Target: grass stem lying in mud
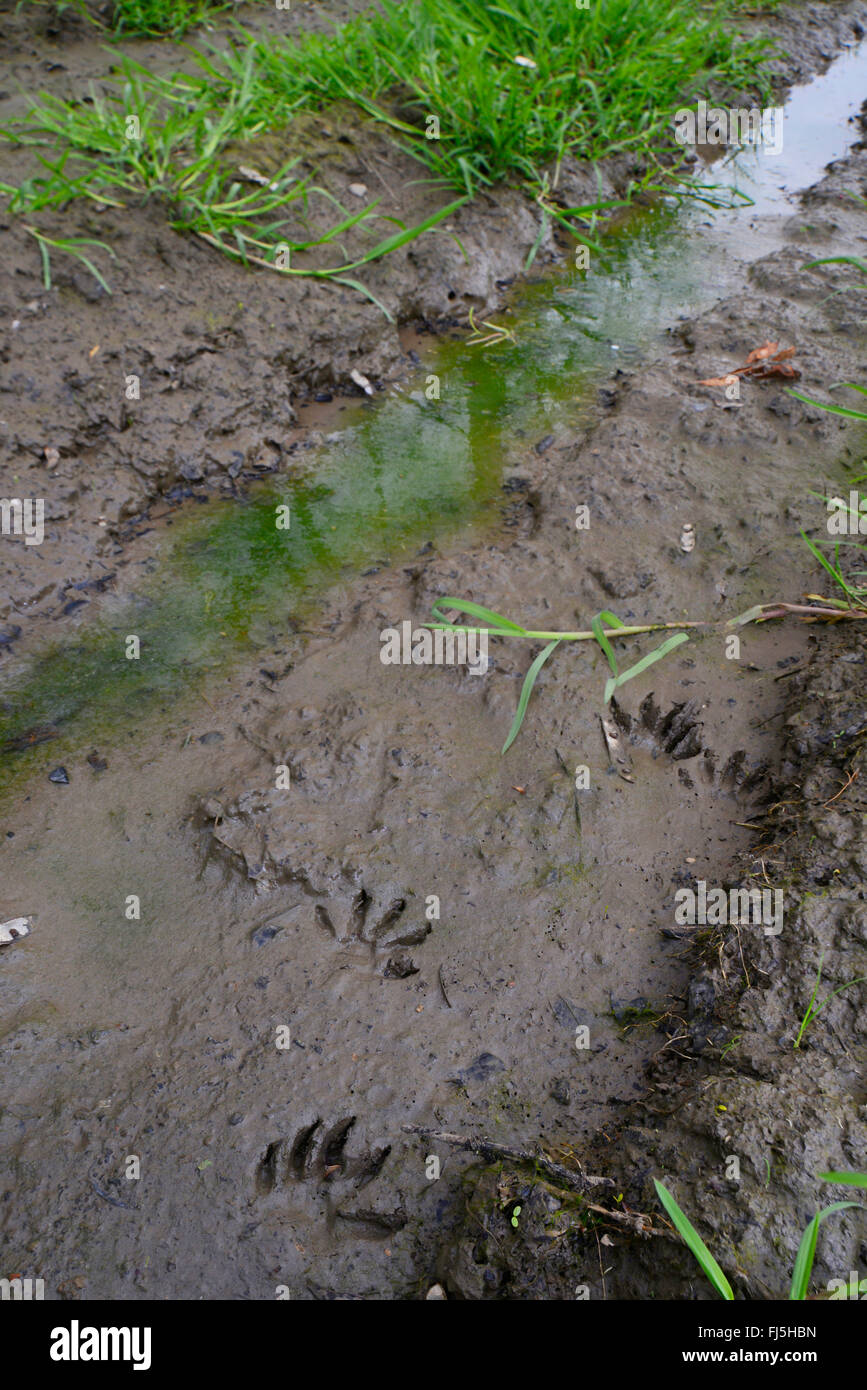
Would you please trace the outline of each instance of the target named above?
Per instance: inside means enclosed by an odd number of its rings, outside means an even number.
[[[628,625],[606,609],[591,619],[591,629],[567,631],[547,631],[524,628],[503,615],[473,602],[453,597],[443,597],[432,606],[432,620],[424,625],[428,629],[468,634],[546,642],[546,646],[534,659],[525,677],[514,719],[502,750],[505,755],[521,728],[532,691],[542,667],[561,642],[595,641],[605,656],[612,674],[605,684],[603,702],[606,706],[619,688],[648,669],[688,640],[688,629],[720,627],[720,622],[690,620]],[[756,605],[726,623],[727,627],[739,627],[751,622],[762,622],[793,615],[809,620],[867,619],[867,605],[851,607],[832,599],[817,598],[817,604],[766,603]],[[674,634],[623,672],[619,670],[610,639],[674,630]],[[446,617],[447,609],[483,620],[485,626],[460,625]]]

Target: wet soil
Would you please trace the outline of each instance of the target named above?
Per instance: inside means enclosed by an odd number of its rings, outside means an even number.
[[[70,617],[64,582],[112,584],[134,523],[157,497],[174,505],[198,490],[228,494],[264,475],[292,476],[305,403],[319,396],[361,397],[351,371],[361,371],[379,394],[413,368],[413,333],[442,332],[501,306],[539,236],[542,212],[515,190],[500,188],[459,209],[447,224],[358,273],[392,318],[349,288],[244,271],[200,241],[172,232],[158,202],[96,212],[75,204],[54,215],[43,210],[38,226],[49,235],[94,237],[112,246],[114,258],[93,252],[112,291],[110,296],[79,263],[58,253],[53,256],[53,288],[44,290],[37,246],[18,218],[5,218],[0,317],[5,322],[0,387],[0,439],[17,495],[44,497],[49,528],[36,565],[9,555],[0,618],[22,627],[21,643]],[[236,159],[268,175],[300,148],[300,171],[352,210],[379,198],[379,214],[417,224],[453,197],[428,183],[423,169],[355,111],[337,108],[297,119],[290,143],[278,133],[238,147]],[[0,83],[0,125],[22,116],[33,90],[80,98],[106,78],[109,63],[102,36],[66,9],[57,17],[52,6],[16,6],[8,0],[0,8],[7,65]],[[768,64],[780,85],[795,82],[823,66],[867,27],[867,6],[857,0],[845,6],[816,4],[784,10],[766,22],[782,52]],[[638,167],[629,158],[603,160],[597,171],[566,163],[560,173],[559,195],[570,206],[622,195]],[[300,5],[287,12],[242,5],[240,17],[253,31],[303,33],[343,19],[361,5]],[[184,68],[174,44],[140,39],[118,47],[159,72]],[[35,148],[0,145],[0,179],[16,185],[38,169]],[[539,245],[533,270],[568,261],[573,251],[548,228]],[[345,238],[347,256],[363,253],[393,225],[376,221]],[[333,204],[311,194],[309,226],[331,225]],[[127,376],[139,377],[141,399],[126,399]],[[718,92],[718,98],[750,104],[751,96]],[[349,190],[352,185],[368,189],[361,201]],[[219,42],[219,28],[199,41]]]
[[[413,505],[374,471],[370,498],[356,481],[358,550],[340,543],[352,505],[338,466],[327,522],[311,497],[293,520],[315,591],[292,576],[282,608],[273,601],[284,574],[273,552],[249,546],[241,518],[255,517],[256,501],[200,504],[229,508],[250,560],[239,587],[227,589],[207,520],[183,533],[206,552],[186,573],[211,645],[192,692],[148,674],[134,692],[107,669],[82,686],[68,735],[3,758],[20,770],[2,808],[2,916],[33,915],[33,934],[3,951],[0,1011],[8,1090],[1,1112],[4,1263],[45,1278],[50,1298],[272,1298],[279,1285],[301,1298],[420,1297],[436,1276],[460,1297],[660,1296],[704,1296],[675,1241],[626,1235],[610,1216],[601,1248],[582,1205],[512,1169],[481,1172],[446,1143],[408,1135],[408,1124],[536,1149],[614,1179],[628,1211],[653,1211],[648,1178],[664,1174],[684,1206],[718,1232],[726,1268],[753,1298],[778,1292],[818,1194],[815,1169],[863,1163],[859,1034],[866,992],[856,985],[827,1007],[797,1054],[790,1035],[822,952],[833,985],[860,973],[864,819],[857,789],[822,809],[862,756],[861,639],[796,625],[746,629],[735,660],[716,626],[623,690],[616,714],[634,781],[610,766],[599,724],[605,663],[587,647],[561,649],[542,674],[519,741],[499,756],[530,656],[522,645],[493,643],[490,671],[381,664],[380,632],[407,619],[418,624],[445,593],[486,603],[535,629],[573,627],[604,606],[633,623],[681,614],[721,621],[763,599],[797,598],[810,572],[798,527],[822,524],[823,504],[807,495],[859,473],[864,444],[848,426],[786,396],[782,382],[745,383],[740,403],[698,382],[723,373],[769,337],[794,347],[808,395],[857,375],[864,362],[863,296],[846,267],[804,270],[815,255],[863,254],[864,217],[845,192],[867,186],[867,154],[855,147],[801,200],[780,201],[740,235],[724,218],[680,224],[680,238],[713,270],[635,343],[597,323],[593,373],[572,364],[568,307],[593,319],[585,289],[549,280],[512,303],[518,346],[476,370],[512,389],[526,348],[540,395],[526,417],[498,411],[491,387],[461,395],[442,421],[441,461],[462,428],[475,469],[446,476],[458,508],[445,527],[437,489],[417,530],[400,521]],[[674,890],[698,879],[734,885],[755,863],[787,894],[782,936],[718,943],[703,962],[673,923]],[[109,632],[129,633],[164,601],[143,579],[171,565],[166,530],[133,536],[123,556],[135,580],[92,600]],[[360,425],[369,459],[406,440],[414,489],[430,466],[429,435],[407,436],[403,411],[424,411],[422,400],[397,406],[403,434]],[[856,1268],[862,1229],[845,1215],[820,1245],[819,1277]],[[236,374],[265,359],[259,337],[210,365]],[[298,448],[292,457],[301,484],[313,484],[322,460]],[[60,707],[24,683],[33,721]],[[177,283],[189,285],[188,244],[172,245]],[[445,350],[443,381],[472,377]],[[740,1184],[724,1179],[728,1153],[742,1156]],[[192,455],[204,456],[202,422],[189,424]],[[222,404],[245,410],[235,377]],[[590,529],[575,531],[575,507],[589,507]],[[815,42],[832,47],[839,10]],[[154,626],[155,645],[166,644],[170,613]],[[695,527],[695,550],[679,546],[685,522]],[[253,431],[265,396],[250,387]],[[340,337],[356,346],[356,320],[345,319]],[[624,667],[647,647],[622,643]],[[244,609],[246,648],[230,618]],[[639,319],[625,287],[622,320]],[[62,756],[68,783],[47,780]],[[154,316],[156,342],[172,331]]]

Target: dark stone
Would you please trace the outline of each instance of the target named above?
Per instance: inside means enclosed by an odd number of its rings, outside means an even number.
[[[274,925],[263,925],[254,931],[251,935],[252,944],[257,947],[261,947],[276,936],[282,928]]]
[[[478,1082],[485,1082],[492,1076],[505,1070],[505,1063],[493,1054],[487,1053],[482,1053],[465,1069],[457,1073],[458,1080],[462,1083],[469,1081]]]
[[[568,1105],[570,1101],[570,1087],[567,1078],[556,1078],[552,1084],[550,1094],[553,1099],[558,1103],[564,1106]]]
[[[404,953],[399,953],[389,958],[383,971],[384,978],[404,979],[420,972],[409,956]]]

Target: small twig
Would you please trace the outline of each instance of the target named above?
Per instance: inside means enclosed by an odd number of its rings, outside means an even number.
[[[446,991],[443,976],[443,968],[440,964],[438,972],[438,979],[443,998],[448,1008],[452,1007]]]
[[[848,779],[836,794],[828,802],[824,803],[823,809],[826,809],[835,801],[851,786],[858,776],[858,771],[857,769],[849,774]]]
[[[415,1134],[427,1139],[437,1140],[489,1160],[503,1159],[518,1163],[531,1163],[553,1181],[577,1191],[584,1191],[592,1187],[615,1187],[614,1180],[605,1177],[579,1174],[529,1151],[510,1146],[500,1145],[486,1139],[433,1130],[417,1125],[402,1125],[403,1132]],[[594,1209],[604,1211],[604,1207]]]
[[[114,1206],[126,1210],[135,1210],[130,1205],[112,1196],[104,1190],[91,1178],[90,1183],[94,1191],[102,1198]]]
[[[652,1217],[641,1213],[629,1213],[602,1207],[590,1201],[585,1204],[588,1209],[601,1214],[610,1219],[633,1230],[637,1233],[645,1236],[656,1235],[668,1235],[669,1232],[652,1228]]]

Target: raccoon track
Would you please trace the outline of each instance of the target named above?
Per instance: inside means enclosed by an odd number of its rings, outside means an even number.
[[[391,1151],[391,1144],[353,1157],[346,1152],[349,1136],[356,1122],[356,1115],[346,1115],[323,1130],[323,1120],[318,1117],[311,1123],[301,1127],[291,1140],[284,1138],[269,1143],[257,1166],[255,1185],[259,1196],[266,1196],[290,1182],[316,1182],[319,1186],[351,1180],[358,1191],[377,1177]]]
[[[717,757],[711,749],[705,746],[699,702],[692,700],[676,704],[666,713],[661,712],[651,691],[642,702],[635,719],[612,700],[612,714],[619,728],[627,735],[632,743],[650,742],[652,747],[663,752],[674,761],[682,763],[701,756],[695,769],[678,768],[679,779],[687,786],[694,786],[693,772],[707,785],[736,797],[748,796],[759,791],[766,782],[769,774],[769,765],[763,759],[754,765],[749,765],[746,750],[740,749],[731,754],[721,768],[717,771]]]
[[[368,919],[373,898],[362,885],[352,900],[347,914],[345,930],[341,933],[335,925],[332,915],[324,905],[316,904],[315,915],[318,925],[327,931],[341,945],[357,942],[366,944],[373,951],[391,951],[397,947],[419,945],[433,929],[426,920],[421,926],[406,926],[401,930],[398,925],[406,907],[406,898],[396,898],[368,924]],[[386,962],[383,973],[388,978],[402,978],[417,972],[411,961],[399,954]]]

